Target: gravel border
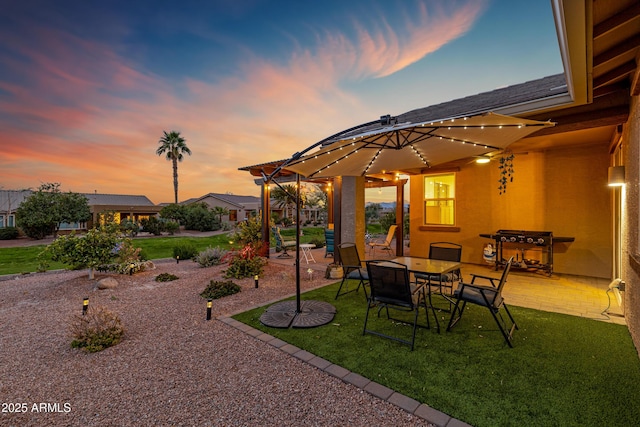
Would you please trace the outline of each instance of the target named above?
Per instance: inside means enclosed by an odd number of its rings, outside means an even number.
[[[253,279],[237,280],[243,291],[213,302],[213,321],[206,321],[206,302],[198,295],[210,280],[222,278],[222,267],[201,268],[194,262],[156,261],[156,269],[129,276],[97,274],[95,280],[89,280],[87,271],[68,271],[20,275],[0,282],[0,393],[4,410],[26,409],[20,413],[1,412],[0,424],[20,426],[57,426],[61,425],[114,426],[153,425],[260,426],[361,426],[430,425],[426,421],[375,395],[265,341],[228,324],[228,315],[281,299],[291,294],[295,284],[295,271],[292,264],[270,261],[256,290]],[[81,312],[83,298],[89,296],[91,305],[101,305],[118,314],[126,329],[125,339],[119,344],[98,353],[86,354],[70,347],[68,322]],[[326,284],[323,265],[314,265],[313,281],[303,274],[302,291]],[[119,284],[115,289],[95,290],[96,280],[105,276],[115,277]],[[153,279],[162,272],[176,274],[180,280],[161,283]]]

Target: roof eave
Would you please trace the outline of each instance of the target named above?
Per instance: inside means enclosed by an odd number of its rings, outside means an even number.
[[[563,63],[568,89],[573,105],[583,105],[592,101],[592,49],[592,2],[583,0],[551,0],[560,52]]]

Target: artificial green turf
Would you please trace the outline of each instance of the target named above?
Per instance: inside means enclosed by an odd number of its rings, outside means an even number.
[[[415,350],[396,342],[371,335],[362,335],[366,303],[363,293],[351,293],[334,300],[337,284],[303,294],[303,299],[327,301],[336,307],[338,313],[331,324],[311,329],[278,329],[265,327],[258,321],[265,307],[238,314],[234,318],[372,380],[382,384],[474,426],[494,426],[499,425],[570,426],[637,425],[640,415],[640,362],[629,333],[625,326],[565,315],[511,306],[512,312],[520,328],[514,332],[514,349],[507,346],[488,310],[470,304],[461,321],[449,332],[445,332],[448,313],[440,313],[441,333],[424,329],[418,329]],[[379,320],[372,310],[368,327],[409,338],[410,327],[389,321],[382,315]],[[423,311],[419,320],[425,321]]]

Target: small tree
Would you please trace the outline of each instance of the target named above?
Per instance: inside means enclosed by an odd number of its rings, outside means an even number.
[[[61,223],[83,222],[89,220],[91,216],[87,198],[83,195],[76,193],[61,193],[59,189],[60,183],[48,183],[40,186],[38,190],[25,199],[16,210],[16,224],[29,237],[36,239],[42,239],[51,234],[56,235]]]
[[[74,268],[89,268],[89,279],[94,279],[94,270],[101,266],[109,264],[117,257],[117,248],[122,244],[123,240],[119,235],[117,231],[117,224],[110,224],[102,227],[90,230],[83,236],[78,236],[74,233],[64,236],[59,237],[50,244],[45,249],[39,256],[42,260],[49,259],[67,264]]]
[[[216,216],[206,203],[194,203],[186,207],[185,222],[185,228],[189,230],[206,231],[220,230],[221,226]]]
[[[163,207],[160,212],[160,217],[165,219],[172,220],[180,224],[185,224],[186,209],[187,211],[186,206],[181,205],[173,203]]]

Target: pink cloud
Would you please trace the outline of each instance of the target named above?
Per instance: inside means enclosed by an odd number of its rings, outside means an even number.
[[[359,79],[388,76],[414,63],[467,31],[482,10],[483,2],[470,1],[447,13],[441,7],[431,11],[421,2],[418,13],[405,17],[405,25],[395,30],[382,17],[377,27],[358,26],[358,38],[352,42],[345,34],[328,31],[318,38],[316,47],[295,50],[285,65],[248,55],[234,76],[213,82],[201,80],[168,81],[152,73],[141,70],[139,65],[119,55],[108,45],[81,39],[57,29],[39,28],[35,33],[40,43],[38,50],[18,40],[14,47],[21,55],[0,64],[22,73],[19,83],[0,82],[0,89],[10,96],[0,99],[0,119],[8,128],[5,135],[12,143],[3,145],[1,186],[8,188],[36,187],[43,182],[61,182],[65,191],[145,194],[157,203],[174,200],[170,162],[156,155],[157,142],[165,129],[181,131],[193,153],[179,165],[180,199],[196,197],[209,192],[226,192],[259,195],[249,173],[237,171],[239,167],[285,158],[329,135],[378,115],[372,106],[364,105],[354,93],[345,88],[345,82]],[[3,117],[13,117],[9,123]]]

